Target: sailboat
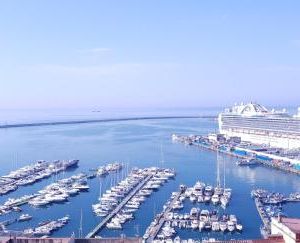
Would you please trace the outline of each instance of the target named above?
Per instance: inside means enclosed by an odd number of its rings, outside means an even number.
[[[224,159],[223,161],[223,183],[224,189],[223,194],[220,199],[221,204],[224,209],[227,207],[231,198],[232,189],[230,188],[226,188],[226,173],[225,166],[226,164]]]
[[[82,207],[81,209],[80,219],[79,232],[79,239],[83,238],[83,233],[82,222],[83,218],[82,211]]]
[[[223,188],[221,186],[220,177],[220,173],[219,158],[219,154],[217,151],[217,173],[216,184],[217,184],[214,190],[214,193],[211,198],[211,202],[216,205],[217,204],[220,202],[220,196],[221,196],[223,192]]]

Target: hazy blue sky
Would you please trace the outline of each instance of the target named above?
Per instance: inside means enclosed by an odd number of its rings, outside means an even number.
[[[269,104],[300,105],[300,1],[252,0],[239,0],[235,1],[165,0],[138,1],[114,0],[76,1],[72,0],[24,1],[2,0],[0,6],[0,108],[98,107],[187,106],[215,106],[251,100]]]

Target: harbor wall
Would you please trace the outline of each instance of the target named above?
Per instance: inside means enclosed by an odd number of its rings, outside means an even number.
[[[252,150],[240,147],[236,147],[237,150],[240,151],[244,151],[246,156],[247,153],[252,154],[256,154],[257,156],[261,156],[258,158],[263,159],[264,157],[266,161],[268,159],[273,160],[279,160],[289,162],[292,164],[300,165],[300,160],[296,159],[292,159],[287,157],[277,156],[279,155],[270,154],[263,152]]]
[[[4,124],[0,124],[0,129],[5,128],[14,128],[25,127],[46,126],[60,125],[81,124],[94,123],[111,122],[126,121],[147,120],[152,120],[173,119],[183,119],[204,118],[216,118],[216,116],[203,115],[201,116],[159,116],[139,117],[119,118],[107,118],[91,120],[83,120],[63,121],[43,122],[23,123]]]

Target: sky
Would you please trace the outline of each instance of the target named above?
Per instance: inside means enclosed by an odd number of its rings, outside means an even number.
[[[258,0],[229,1],[171,0],[147,0],[143,1],[123,0],[86,0],[41,0],[1,0],[0,5],[0,109],[116,107],[195,107],[224,106],[243,101],[255,101],[267,105],[300,105],[300,1]]]

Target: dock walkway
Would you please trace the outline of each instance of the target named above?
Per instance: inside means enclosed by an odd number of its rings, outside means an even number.
[[[166,218],[168,214],[172,209],[175,202],[178,201],[179,197],[182,195],[183,191],[179,191],[177,195],[175,196],[171,202],[164,211],[160,218],[158,223],[153,229],[151,232],[150,237],[145,241],[148,243],[149,243],[153,242],[155,238],[164,224],[166,220]]]
[[[262,209],[259,207],[260,202],[261,203],[259,199],[256,198],[255,201],[256,208],[262,221],[264,225],[268,228],[270,227],[270,223],[269,219],[265,216],[264,217]]]
[[[255,198],[255,202],[256,208],[263,223],[263,227],[261,229],[261,233],[264,238],[268,238],[268,236],[270,235],[271,229],[270,220],[265,214],[264,216],[263,209],[259,206],[261,203],[261,201],[257,198]]]
[[[98,232],[117,214],[128,202],[149,180],[153,177],[152,173],[151,175],[149,175],[138,184],[135,189],[128,194],[117,207],[102,220],[92,231],[87,234],[85,238],[91,238],[95,237]]]

